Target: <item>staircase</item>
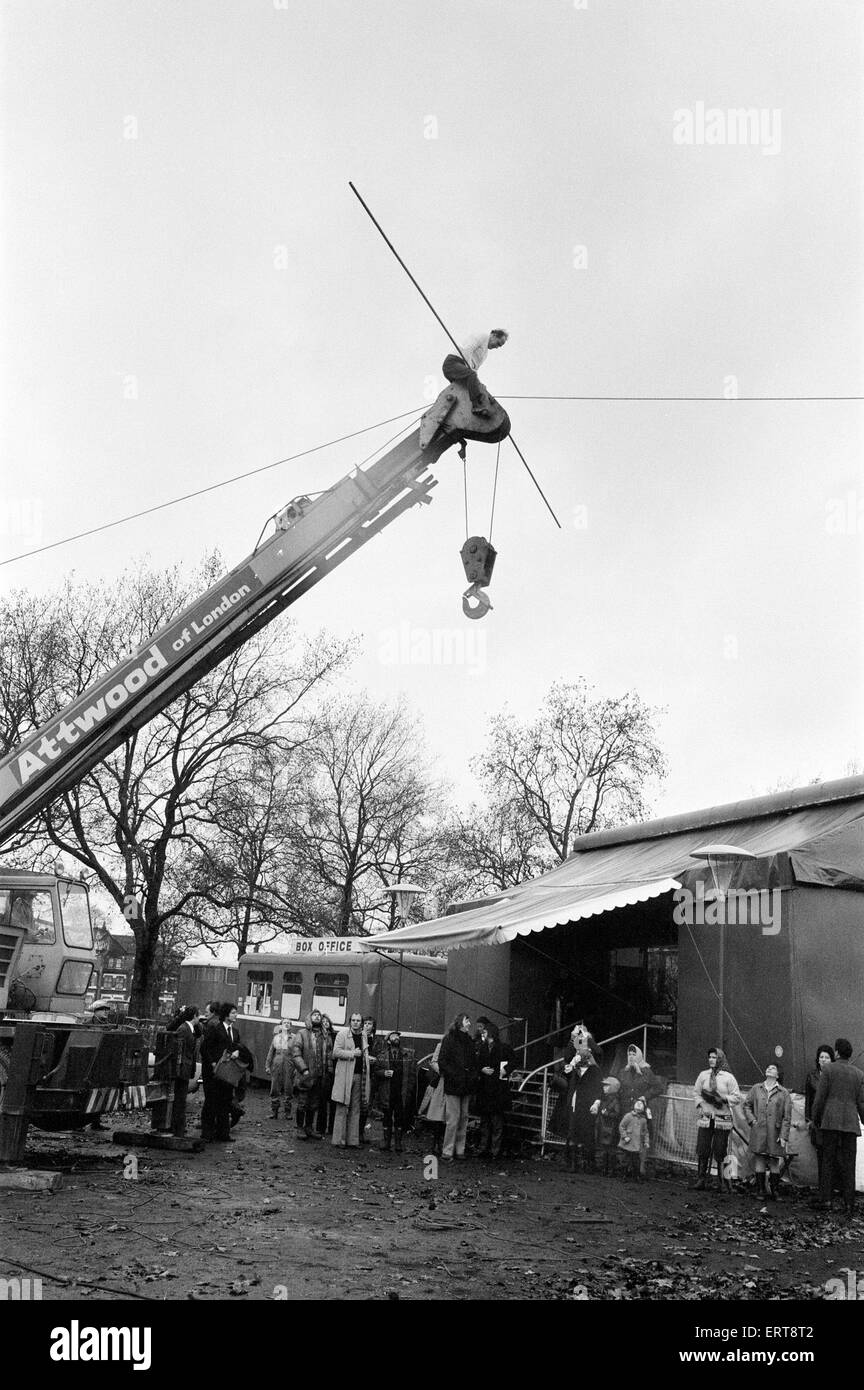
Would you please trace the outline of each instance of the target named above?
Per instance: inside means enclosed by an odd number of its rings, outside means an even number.
[[[544,1139],[542,1130],[543,1102],[545,1079],[544,1072],[531,1077],[522,1091],[518,1090],[528,1073],[524,1070],[515,1070],[512,1077],[511,1094],[511,1109],[507,1117],[507,1126],[511,1133],[523,1143],[541,1146],[550,1141]],[[548,1101],[551,1106],[552,1095]]]

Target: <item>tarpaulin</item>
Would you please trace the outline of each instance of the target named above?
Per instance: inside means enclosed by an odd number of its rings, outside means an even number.
[[[719,840],[740,847],[764,861],[756,871],[767,880],[779,856],[787,856],[796,881],[837,887],[864,886],[864,794],[770,814],[770,799],[759,798],[759,815],[746,817],[747,802],[739,803],[743,818],[734,822],[719,813],[715,828],[706,813],[700,813],[698,825],[675,832],[684,817],[601,833],[597,849],[591,847],[592,835],[580,838],[576,852],[554,869],[466,911],[368,938],[378,948],[448,950],[466,946],[504,943],[516,937],[570,923],[654,898],[681,886],[682,875],[706,871],[703,862],[692,859],[693,852]],[[857,792],[863,779],[848,779]],[[821,793],[818,787],[812,788],[814,799]]]

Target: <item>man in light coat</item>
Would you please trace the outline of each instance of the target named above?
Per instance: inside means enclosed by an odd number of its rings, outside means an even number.
[[[818,1209],[829,1211],[836,1173],[841,1189],[846,1216],[854,1216],[856,1151],[860,1128],[860,1121],[864,1120],[864,1072],[851,1064],[852,1044],[846,1038],[838,1038],[835,1044],[836,1060],[823,1068],[812,1107],[812,1122],[822,1131],[823,1155],[819,1198],[813,1205]]]
[[[772,1063],[766,1067],[765,1080],[753,1086],[744,1101],[744,1112],[751,1126],[748,1145],[756,1178],[756,1192],[759,1197],[774,1201],[780,1194],[780,1166],[788,1144],[791,1122],[791,1095],[780,1083],[778,1067]],[[770,1171],[766,1181],[766,1172],[770,1167]]]
[[[351,1014],[348,1027],[337,1031],[333,1049],[335,1068],[332,1094],[335,1110],[332,1144],[337,1147],[360,1147],[360,1115],[364,1085],[368,1085],[369,1067],[368,1038],[361,1015]]]

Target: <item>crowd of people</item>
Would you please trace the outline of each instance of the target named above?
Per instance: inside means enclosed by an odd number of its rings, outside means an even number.
[[[505,1137],[505,1117],[511,1106],[511,1076],[515,1063],[515,1053],[510,1044],[502,1040],[497,1025],[486,1017],[479,1017],[474,1028],[468,1015],[459,1013],[432,1055],[427,1086],[419,1108],[420,1117],[433,1133],[433,1152],[449,1164],[465,1157],[469,1118],[472,1111],[480,1118],[480,1159],[489,1162],[499,1161],[503,1153]]]
[[[356,1013],[338,1030],[327,1015],[315,1008],[301,1026],[284,1019],[275,1026],[264,1068],[270,1080],[270,1119],[294,1122],[298,1136],[350,1149],[369,1143],[372,1116],[381,1117],[384,1150],[401,1152],[406,1126],[429,1127],[434,1153],[449,1164],[465,1157],[470,1115],[479,1117],[480,1158],[494,1163],[504,1155],[516,1056],[491,1019],[459,1013],[431,1056],[416,1117],[417,1067],[398,1030],[379,1037],[374,1018]],[[638,1045],[629,1045],[623,1065],[603,1076],[602,1054],[590,1032],[577,1023],[550,1080],[560,1096],[552,1118],[552,1129],[564,1142],[568,1169],[641,1181],[651,1177],[657,1107],[667,1083],[651,1069]],[[730,1194],[738,1174],[737,1158],[729,1147],[737,1116],[745,1116],[747,1149],[757,1198],[772,1201],[780,1197],[782,1175],[788,1166],[792,1103],[776,1063],[766,1065],[764,1078],[742,1094],[722,1049],[711,1048],[693,1087],[697,1126],[695,1190],[708,1190],[716,1168],[715,1191]],[[805,1116],[817,1157],[819,1188],[813,1207],[829,1211],[836,1192],[848,1216],[854,1213],[856,1144],[864,1114],[864,1073],[852,1064],[852,1043],[840,1037],[833,1046],[821,1044],[805,1086]],[[255,1061],[237,1033],[237,1009],[230,1003],[211,1003],[204,1021],[191,1006],[179,1011],[169,1028],[190,1035],[189,1057],[200,1051],[204,1097],[200,1135],[206,1143],[233,1142],[232,1129],[244,1114],[243,1097]],[[179,1073],[171,1113],[171,1132],[185,1134],[188,1075]]]
[[[603,1078],[600,1053],[592,1036],[581,1023],[574,1028],[553,1082],[562,1094],[556,1111],[558,1135],[565,1138],[569,1168],[609,1175],[618,1168],[623,1177],[642,1180],[649,1176],[654,1122],[652,1106],[666,1091],[665,1081],[654,1074],[637,1045],[629,1046],[625,1066]],[[788,1166],[792,1100],[776,1063],[766,1065],[764,1078],[743,1094],[721,1049],[712,1047],[693,1087],[697,1121],[695,1190],[707,1190],[716,1166],[716,1192],[731,1193],[738,1174],[738,1160],[729,1150],[730,1138],[736,1127],[736,1106],[745,1119],[747,1152],[754,1177],[753,1195],[769,1202],[780,1197],[782,1175]],[[833,1047],[823,1043],[817,1050],[815,1069],[806,1077],[805,1114],[818,1165],[818,1195],[811,1204],[816,1210],[831,1211],[834,1194],[839,1194],[846,1216],[854,1215],[856,1146],[864,1116],[864,1072],[852,1065],[852,1043],[840,1037]]]

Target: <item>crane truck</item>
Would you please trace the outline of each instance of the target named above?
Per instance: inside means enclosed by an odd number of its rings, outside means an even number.
[[[475,416],[465,387],[455,382],[445,389],[410,434],[373,463],[355,469],[317,497],[298,496],[275,515],[274,532],[206,592],[0,760],[0,845],[76,784],[101,760],[412,506],[429,503],[436,483],[429,470],[453,444],[464,454],[466,440],[496,443],[510,435],[510,418],[491,396],[488,417]],[[61,875],[28,875],[0,869],[0,1162],[17,1161],[23,1154],[28,1127],[77,1128],[120,1106],[146,1105],[147,1049],[140,1033],[131,1028],[105,1029],[80,1022],[95,957],[86,889]],[[476,546],[462,555],[470,592],[482,602],[496,554],[484,537],[475,537]]]

